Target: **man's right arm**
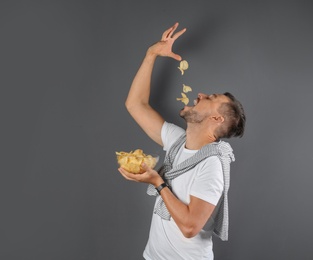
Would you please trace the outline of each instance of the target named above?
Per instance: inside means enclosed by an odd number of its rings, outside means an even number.
[[[127,109],[133,118],[151,139],[162,146],[161,131],[164,120],[160,114],[151,107],[149,103],[151,80],[152,72],[156,58],[159,56],[171,57],[177,60],[181,60],[180,56],[172,52],[172,46],[176,39],[185,32],[186,28],[173,35],[179,23],[176,24],[164,32],[160,41],[156,43],[149,48],[143,61],[139,69],[134,78],[125,104]]]
[[[161,138],[161,130],[164,120],[161,115],[150,106],[149,102],[150,92],[151,76],[155,61],[157,57],[155,54],[149,54],[148,51],[133,81],[125,104],[127,109],[133,118],[146,133],[149,137],[157,143],[163,146]]]

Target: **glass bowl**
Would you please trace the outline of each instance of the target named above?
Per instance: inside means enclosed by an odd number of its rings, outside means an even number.
[[[127,171],[132,172],[130,173],[140,174],[145,172],[141,165],[144,163],[149,167],[153,169],[155,167],[159,160],[159,155],[155,154],[145,154],[141,149],[137,149],[137,150],[129,152],[130,153],[124,152],[116,152],[117,160],[118,165]]]

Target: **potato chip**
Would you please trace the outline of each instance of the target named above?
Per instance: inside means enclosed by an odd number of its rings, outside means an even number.
[[[182,75],[184,75],[184,71],[188,69],[189,65],[187,61],[185,60],[183,60],[180,62],[180,66],[177,68],[180,70]]]
[[[126,152],[116,152],[118,164],[124,169],[132,173],[136,173],[137,174],[145,172],[145,171],[141,166],[142,163],[145,163],[148,167],[153,168],[154,168],[158,160],[158,156],[147,155],[143,153],[143,150],[139,149],[134,150],[136,151],[132,151],[128,153]]]
[[[179,67],[177,68],[181,71],[181,75],[184,75],[184,70],[183,70]]]
[[[189,66],[188,62],[186,60],[182,60],[180,63],[180,68],[184,70],[187,70]]]
[[[177,101],[180,101],[183,102],[186,106],[189,102],[189,98],[185,95],[187,94],[181,93],[182,97],[183,98],[176,98]]]
[[[183,85],[183,92],[185,93],[193,91],[192,90],[192,88],[191,87],[184,84]]]

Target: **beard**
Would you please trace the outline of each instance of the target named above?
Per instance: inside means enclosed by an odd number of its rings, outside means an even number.
[[[203,120],[207,117],[203,115],[200,115],[198,112],[191,109],[186,111],[185,110],[181,110],[180,112],[180,116],[188,123],[199,123],[203,122]]]

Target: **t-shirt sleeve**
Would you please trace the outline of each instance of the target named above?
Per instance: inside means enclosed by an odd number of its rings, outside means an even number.
[[[224,183],[223,176],[222,166],[220,160],[216,155],[211,157],[207,158],[203,164],[199,165],[199,168],[193,183],[191,187],[190,195],[199,198],[212,204],[217,205],[220,198],[223,192]]]
[[[162,127],[161,132],[161,136],[163,144],[163,149],[164,151],[168,151],[168,150],[171,146],[181,135],[185,133],[185,130],[182,128],[178,126],[171,123],[169,123],[165,121]]]

